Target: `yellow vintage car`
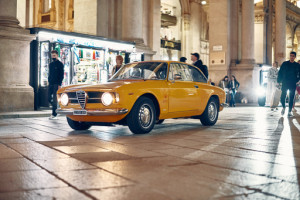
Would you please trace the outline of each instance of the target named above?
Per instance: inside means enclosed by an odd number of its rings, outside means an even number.
[[[162,123],[164,119],[173,118],[194,118],[199,119],[204,126],[212,126],[217,122],[219,111],[223,110],[225,103],[225,92],[220,88],[210,85],[202,72],[192,65],[174,61],[147,61],[141,62],[131,63],[124,66],[106,83],[95,85],[74,85],[62,88],[58,90],[58,101],[61,109],[57,109],[57,113],[66,115],[69,126],[76,130],[84,130],[88,129],[93,125],[107,125],[118,124],[127,125],[132,132],[136,134],[150,133],[156,123]]]

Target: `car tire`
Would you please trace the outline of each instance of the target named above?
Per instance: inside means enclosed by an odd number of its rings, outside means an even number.
[[[157,120],[156,123],[157,124],[161,124],[166,120],[162,119],[161,120]]]
[[[128,115],[126,121],[127,119],[127,124],[130,130],[135,134],[145,134],[150,132],[153,128],[156,122],[156,112],[154,104],[152,100],[146,97],[140,97],[135,103],[131,111]]]
[[[217,99],[215,98],[210,98],[207,105],[205,110],[203,114],[200,116],[200,120],[202,124],[202,125],[206,126],[210,126],[214,125],[217,121],[218,120],[219,108],[219,103]]]
[[[84,122],[73,121],[73,120],[67,117],[67,121],[70,127],[75,130],[86,130],[90,128],[92,126]]]

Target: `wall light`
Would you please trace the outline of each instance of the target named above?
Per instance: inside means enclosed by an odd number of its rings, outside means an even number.
[[[206,1],[202,1],[201,3],[202,5],[206,5],[208,3]]]

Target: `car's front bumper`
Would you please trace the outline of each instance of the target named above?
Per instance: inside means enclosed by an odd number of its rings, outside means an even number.
[[[86,110],[86,114],[82,115],[79,114],[79,115],[74,114],[74,111],[77,111],[73,109],[57,109],[56,111],[58,114],[65,115],[86,116],[103,116],[118,115],[122,115],[127,113],[128,111],[128,109],[112,109],[94,110]]]

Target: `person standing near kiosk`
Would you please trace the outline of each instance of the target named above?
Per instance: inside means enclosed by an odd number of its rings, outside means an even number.
[[[57,90],[61,87],[64,76],[64,67],[63,63],[58,60],[58,53],[56,50],[52,50],[54,51],[51,51],[51,55],[52,61],[49,66],[49,70],[48,83],[49,83],[48,90],[48,100],[49,102],[52,106],[52,115],[48,118],[51,119],[57,119],[57,115],[56,111],[57,107]]]

